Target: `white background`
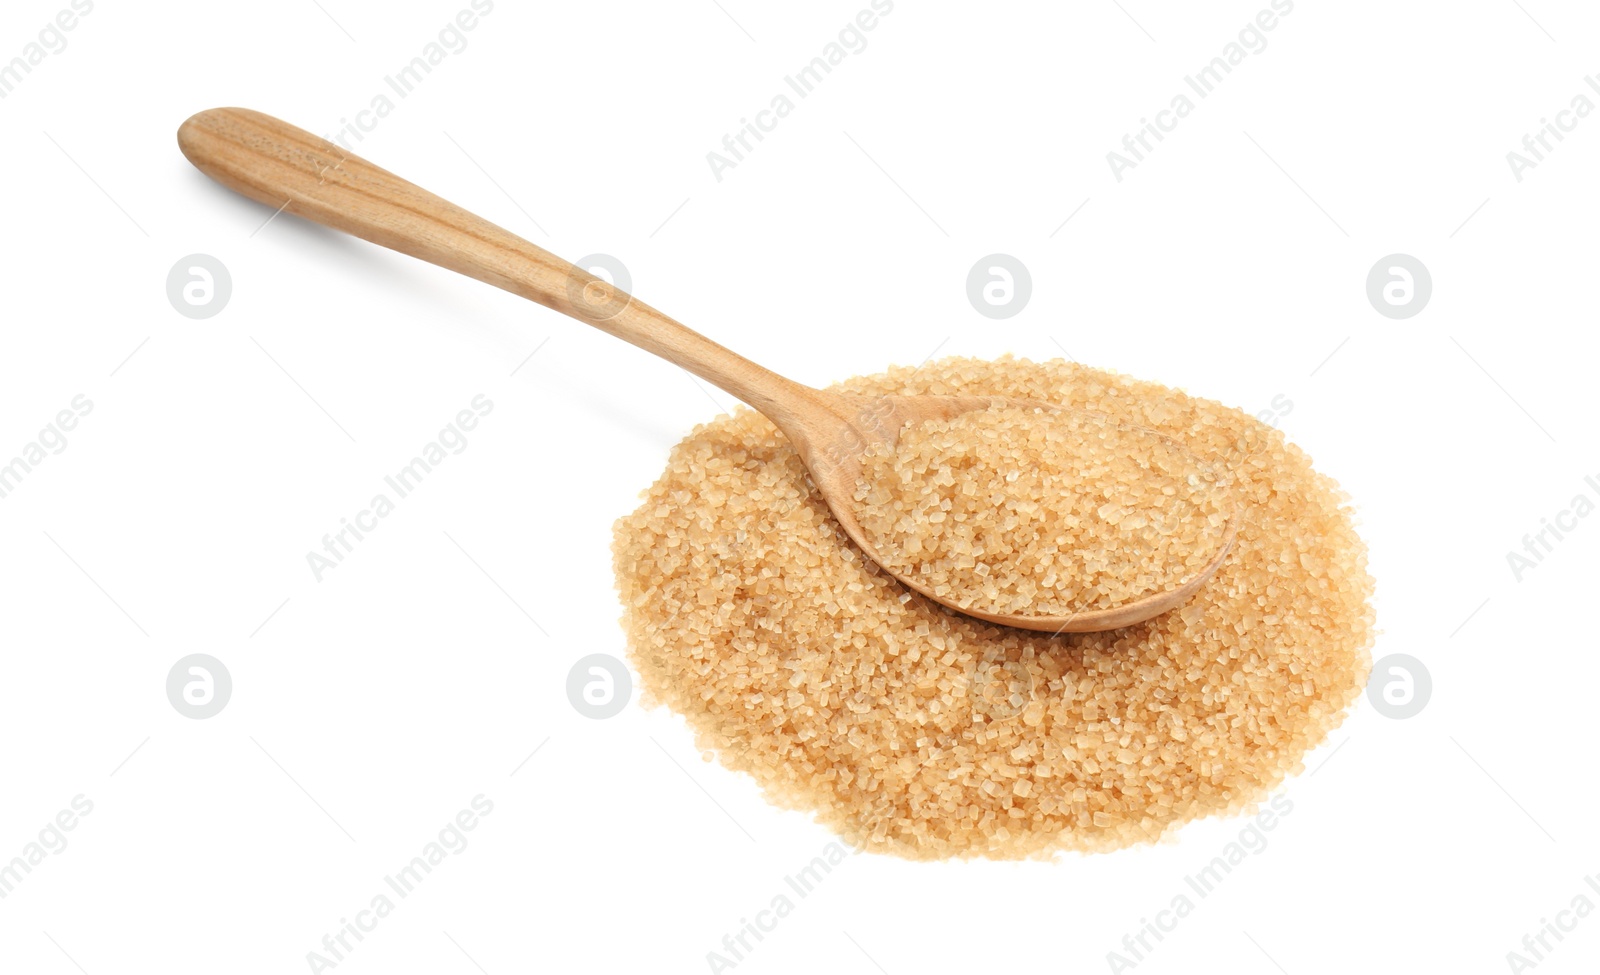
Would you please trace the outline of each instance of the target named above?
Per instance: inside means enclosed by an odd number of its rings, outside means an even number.
[[[1600,860],[1592,834],[1597,516],[1587,519],[1519,583],[1505,557],[1600,475],[1594,428],[1594,229],[1600,118],[1589,117],[1519,183],[1505,157],[1600,70],[1600,11],[1556,0],[1394,4],[1305,0],[1142,164],[1114,180],[1105,156],[1252,20],[1267,2],[899,3],[853,55],[719,183],[705,157],[851,21],[867,0],[777,6],[742,0],[559,4],[498,1],[475,32],[357,147],[361,154],[571,259],[600,251],[625,262],[638,296],[753,358],[814,384],[939,355],[1073,357],[1256,411],[1292,401],[1278,423],[1355,497],[1378,586],[1379,656],[1411,653],[1432,671],[1434,698],[1415,719],[1383,719],[1365,699],[1285,791],[1294,812],[1136,968],[1140,972],[1503,972],[1523,936],[1568,907]],[[173,132],[195,110],[241,104],[331,134],[468,3],[292,0],[272,5],[103,1],[0,102],[1,463],[82,393],[94,410],[0,505],[0,862],[17,855],[78,794],[95,808],[0,904],[0,971],[292,972],[479,793],[495,806],[453,855],[337,966],[342,972],[692,971],[831,839],[804,816],[769,809],[748,780],[703,762],[677,717],[638,709],[595,722],[568,705],[566,673],[586,653],[623,654],[609,555],[611,525],[657,475],[674,440],[734,401],[641,351],[493,289],[248,203],[209,183],[178,154]],[[1242,819],[1191,824],[1174,844],[1052,863],[915,863],[861,856],[841,866],[738,965],[738,972],[1109,971],[1106,956],[1247,825]],[[304,558],[480,392],[496,408],[425,484],[319,584]],[[1005,322],[979,316],[964,297],[968,269],[994,251],[1018,256],[1033,273],[1032,302]],[[221,658],[235,682],[227,709],[207,721],[180,716],[163,692],[173,662],[197,651]],[[164,293],[168,270],[191,253],[213,254],[232,271],[232,301],[211,320],[178,316]],[[1398,251],[1432,269],[1433,299],[1414,319],[1381,318],[1364,296],[1368,269]],[[16,57],[67,2],[12,0],[0,12],[0,61]],[[1590,972],[1600,956],[1600,912],[1579,921],[1537,971]]]

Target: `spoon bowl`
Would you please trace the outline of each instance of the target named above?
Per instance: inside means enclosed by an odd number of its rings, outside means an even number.
[[[796,444],[818,488],[840,526],[863,553],[886,570],[888,563],[862,525],[855,493],[861,478],[863,456],[879,444],[893,451],[903,431],[929,421],[953,419],[963,413],[1015,407],[1058,413],[1064,408],[1040,401],[1000,397],[929,395],[894,395],[870,397],[835,394],[839,403],[850,406],[854,417],[819,443],[808,447],[801,434],[783,431]],[[1086,609],[1067,615],[999,614],[953,603],[914,574],[891,572],[900,583],[929,599],[986,622],[1047,633],[1092,632],[1119,628],[1148,620],[1182,604],[1196,593],[1224,563],[1236,539],[1239,515],[1236,509],[1224,529],[1212,558],[1171,587],[1110,607]],[[1160,440],[1170,447],[1184,448],[1155,431],[1096,414],[1116,426],[1123,435]]]
[[[594,275],[449,202],[314,135],[262,113],[235,107],[204,111],[187,120],[178,131],[179,148],[196,167],[220,184],[273,209],[293,214],[485,282],[559,311],[666,359],[724,389],[766,415],[794,445],[839,524],[866,556],[884,565],[862,526],[855,497],[865,450],[895,446],[902,431],[931,420],[949,420],[964,413],[1006,405],[1045,406],[1037,403],[978,396],[859,396],[814,389],[785,378],[722,347]],[[1149,619],[1187,600],[1218,569],[1231,547],[1235,526],[1232,521],[1214,558],[1180,585],[1116,606],[1063,616],[1008,616],[962,609],[915,578],[893,573],[903,584],[926,597],[988,622],[1054,633],[1112,629]]]

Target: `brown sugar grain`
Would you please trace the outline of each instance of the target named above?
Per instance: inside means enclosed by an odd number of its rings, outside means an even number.
[[[672,451],[667,469],[615,531],[614,557],[630,651],[647,706],[665,705],[685,718],[700,747],[754,780],[775,805],[811,812],[822,824],[870,850],[916,859],[1048,857],[1063,850],[1105,851],[1156,840],[1187,821],[1245,810],[1302,767],[1302,758],[1339,724],[1366,680],[1374,635],[1373,584],[1345,495],[1281,434],[1240,411],[1160,386],[1070,362],[949,359],[844,382],[839,389],[860,394],[977,394],[1026,399],[1109,416],[1168,436],[1214,467],[1240,511],[1234,546],[1216,574],[1181,608],[1119,631],[1056,635],[988,625],[913,594],[859,552],[838,527],[786,439],[761,415],[747,411],[700,426]]]
[[[855,499],[863,504],[858,517],[881,566],[898,577],[918,580],[945,603],[990,614],[1065,617],[1084,611],[1113,609],[1138,598],[1179,588],[1212,562],[1223,545],[1231,509],[1215,469],[1172,440],[1105,416],[1081,411],[1002,406],[907,427],[893,447],[881,442],[866,452]]]

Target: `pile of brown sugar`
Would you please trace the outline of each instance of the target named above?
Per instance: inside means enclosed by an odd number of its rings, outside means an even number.
[[[1195,578],[1220,553],[1232,508],[1213,468],[1175,441],[1096,413],[1002,405],[907,427],[893,446],[880,442],[867,450],[855,496],[862,504],[859,521],[881,565],[897,577],[917,580],[946,603],[992,615],[1069,617],[1080,612],[1115,608],[1142,597],[1170,591]]]
[[[672,452],[666,472],[615,530],[614,554],[632,660],[648,706],[664,704],[685,718],[701,746],[730,768],[750,774],[774,804],[814,813],[820,822],[867,849],[917,859],[1047,857],[1061,850],[1105,851],[1153,840],[1195,818],[1239,811],[1265,798],[1339,722],[1367,679],[1375,627],[1365,555],[1343,493],[1277,432],[1237,410],[1153,384],[1070,363],[950,359],[842,382],[839,389],[862,394],[979,394],[1030,399],[1109,416],[1160,432],[1215,466],[1240,510],[1235,545],[1216,574],[1181,608],[1119,631],[1054,636],[984,624],[915,595],[862,556],[837,526],[789,444],[764,417],[746,410],[699,427]]]

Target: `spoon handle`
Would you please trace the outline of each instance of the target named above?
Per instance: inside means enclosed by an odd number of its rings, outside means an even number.
[[[477,279],[559,311],[675,363],[745,401],[782,425],[789,417],[815,409],[817,393],[745,359],[567,261],[312,134],[267,115],[241,108],[220,108],[199,113],[182,124],[177,136],[182,153],[200,170],[219,183],[253,200]]]

